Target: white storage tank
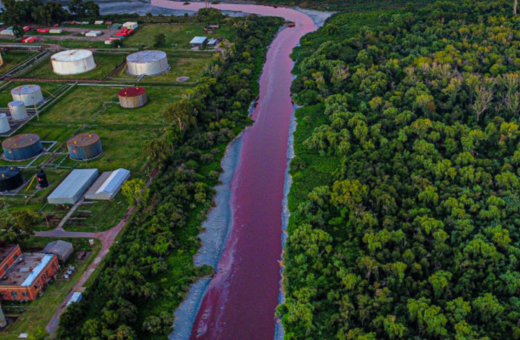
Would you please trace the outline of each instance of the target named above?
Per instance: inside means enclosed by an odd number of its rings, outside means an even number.
[[[13,120],[16,121],[24,120],[28,118],[28,114],[25,105],[23,101],[13,101],[8,103],[9,110],[11,114]]]
[[[139,76],[144,75],[151,76],[160,74],[165,72],[170,69],[168,62],[166,53],[161,51],[142,51],[132,54],[127,57],[127,72],[132,75]]]
[[[35,105],[43,101],[44,99],[40,85],[23,85],[15,88],[11,90],[11,94],[14,101],[23,101],[26,107]]]
[[[11,130],[7,115],[2,113],[0,113],[0,133],[5,133]]]
[[[51,61],[53,68],[54,73],[61,75],[74,75],[88,72],[96,68],[94,57],[92,52],[88,50],[67,50],[55,54],[51,57]]]

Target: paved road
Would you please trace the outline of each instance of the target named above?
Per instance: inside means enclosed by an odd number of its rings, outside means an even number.
[[[68,238],[94,238],[100,240],[102,244],[102,247],[94,260],[78,281],[74,286],[60,306],[49,323],[47,324],[46,329],[50,334],[54,334],[58,328],[60,316],[66,308],[66,304],[69,300],[74,292],[81,288],[106,256],[120,231],[124,228],[129,218],[136,208],[132,206],[127,212],[122,220],[113,228],[104,232],[97,233],[83,232],[70,232],[66,231],[61,228],[57,228],[51,231],[45,232],[36,232],[34,236],[43,237]]]

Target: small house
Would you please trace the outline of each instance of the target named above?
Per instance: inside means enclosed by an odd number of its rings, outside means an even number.
[[[208,39],[207,37],[197,36],[190,41],[190,43],[192,46],[193,47],[198,47],[203,46],[207,43]]]
[[[57,256],[58,256],[59,262],[63,263],[67,261],[67,260],[73,252],[73,247],[72,243],[60,240],[56,240],[51,242],[44,248],[43,253],[49,254],[53,254]]]
[[[138,28],[138,23],[136,22],[127,22],[123,24],[123,27],[127,28],[129,30],[134,30]]]

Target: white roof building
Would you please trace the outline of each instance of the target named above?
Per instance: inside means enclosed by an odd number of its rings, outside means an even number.
[[[83,195],[96,179],[99,173],[97,169],[75,169],[67,177],[47,198],[49,204],[74,204],[81,199]]]
[[[195,36],[190,42],[191,45],[196,45],[194,46],[203,45],[208,39],[207,37],[199,36]]]
[[[130,171],[123,169],[118,169],[118,170],[103,173],[99,178],[92,186],[86,194],[85,198],[89,200],[110,200],[114,198],[119,192],[125,181],[129,179],[130,175]]]

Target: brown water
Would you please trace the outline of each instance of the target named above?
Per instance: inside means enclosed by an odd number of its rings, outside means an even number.
[[[238,166],[231,183],[231,207],[233,215],[232,228],[216,272],[205,295],[192,329],[191,339],[235,339],[260,340],[273,339],[275,334],[275,310],[280,290],[280,262],[282,251],[282,204],[285,176],[288,160],[287,155],[290,119],[294,110],[290,94],[292,62],[290,55],[302,36],[316,29],[312,19],[301,12],[291,9],[265,6],[221,4],[212,6],[222,10],[239,11],[263,15],[279,16],[296,23],[296,27],[287,28],[280,32],[271,45],[260,81],[260,98],[253,114],[255,124],[244,133]],[[152,0],[152,5],[172,9],[195,10],[204,7],[204,3],[193,3],[189,5],[163,0]]]

